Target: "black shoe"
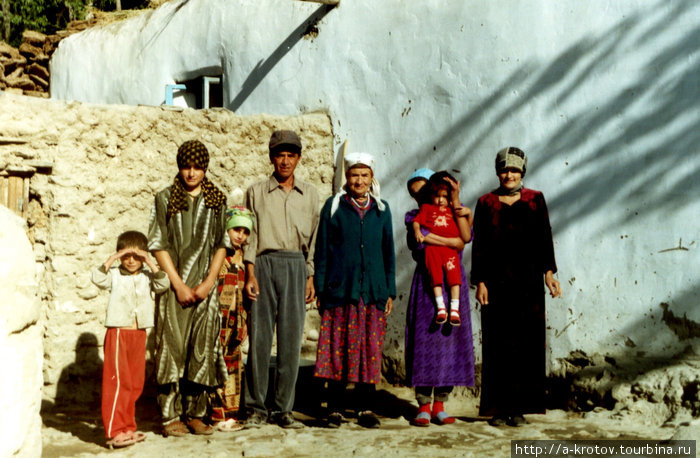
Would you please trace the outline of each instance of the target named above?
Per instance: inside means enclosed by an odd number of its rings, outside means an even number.
[[[498,427],[507,425],[509,423],[507,423],[509,419],[507,417],[499,415],[497,415],[492,417],[492,418],[488,420],[488,424],[495,427]]]
[[[299,429],[305,427],[302,423],[296,420],[291,412],[283,412],[275,416],[275,423],[279,426],[286,429]]]
[[[380,424],[381,424],[379,419],[373,412],[369,411],[363,411],[358,414],[358,424],[363,427],[368,428],[379,428]]]
[[[507,424],[510,425],[508,426],[519,427],[529,423],[528,422],[522,415],[516,415],[512,416],[507,419]]]
[[[244,422],[244,426],[246,429],[259,428],[263,426],[267,421],[267,416],[259,411],[253,411]]]
[[[334,429],[339,428],[343,420],[343,415],[339,412],[332,412],[326,419],[326,427]]]

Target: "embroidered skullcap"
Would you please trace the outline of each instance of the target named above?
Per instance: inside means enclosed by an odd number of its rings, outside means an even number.
[[[510,168],[515,169],[521,172],[524,177],[527,167],[527,157],[523,151],[516,147],[508,147],[498,151],[495,162],[495,167],[498,174],[503,170]]]
[[[253,212],[242,206],[232,206],[226,209],[226,229],[227,231],[232,228],[242,227],[252,231],[254,220],[254,216]]]
[[[182,169],[192,165],[202,169],[207,169],[209,161],[209,153],[205,145],[198,140],[192,140],[184,142],[178,149],[177,160],[178,168]]]
[[[414,172],[410,175],[407,181],[407,188],[410,188],[410,185],[415,181],[422,179],[428,181],[435,172],[428,168],[419,168]]]

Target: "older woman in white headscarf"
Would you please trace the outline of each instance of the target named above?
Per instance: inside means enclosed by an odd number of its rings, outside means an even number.
[[[322,318],[315,371],[315,376],[328,380],[328,427],[338,427],[342,423],[344,408],[342,401],[347,383],[355,383],[355,400],[353,404],[358,414],[358,423],[364,427],[377,428],[381,422],[370,409],[375,388],[381,377],[382,350],[387,316],[391,312],[396,294],[395,277],[395,260],[391,216],[388,204],[379,197],[379,185],[374,177],[375,159],[367,153],[352,153],[345,156],[346,183],[341,191],[327,200],[321,212],[316,244],[314,285],[318,296],[319,311]]]

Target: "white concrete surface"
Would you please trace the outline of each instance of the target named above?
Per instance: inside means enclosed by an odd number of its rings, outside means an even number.
[[[374,152],[380,157],[378,177],[393,210],[398,251],[399,311],[405,306],[413,265],[404,243],[403,213],[413,206],[405,192],[405,178],[417,167],[454,170],[462,181],[463,200],[473,206],[478,196],[497,184],[492,163],[497,150],[508,145],[520,146],[531,157],[525,185],[542,190],[548,200],[564,297],[548,303],[549,336],[553,363],[573,350],[635,356],[666,356],[690,344],[698,348],[697,327],[700,321],[699,190],[700,155],[699,64],[700,4],[691,0],[550,1],[544,0],[464,1],[343,0],[340,6],[327,12],[317,4],[287,0],[176,0],[134,19],[77,34],[63,41],[52,60],[52,97],[99,103],[161,104],[165,85],[208,72],[222,72],[226,106],[240,114],[271,113],[288,115],[317,110],[327,111],[333,120],[337,147],[347,138],[351,149]],[[387,352],[401,352],[403,313],[393,316]],[[318,34],[302,36],[310,18],[319,17]],[[683,337],[683,318],[688,329],[695,330]],[[665,319],[660,304],[670,304]]]
[[[26,223],[5,206],[0,205],[0,286],[0,336],[0,360],[2,364],[0,381],[0,456],[7,457],[11,456],[30,457],[41,456],[41,420],[39,413],[41,402],[43,349],[42,340],[42,327],[38,325],[40,308],[36,293],[37,287],[34,254],[26,233]]]

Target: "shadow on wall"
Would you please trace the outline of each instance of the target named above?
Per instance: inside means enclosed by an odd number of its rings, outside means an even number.
[[[155,31],[151,36],[144,39],[144,43],[138,51],[138,55],[140,58],[143,53],[152,43],[156,42],[159,37],[165,29],[165,27]],[[180,0],[170,12],[168,20],[164,21],[164,24],[168,24],[182,8],[186,6],[189,0]]]
[[[58,381],[55,402],[55,408],[72,407],[79,404],[90,410],[100,409],[100,399],[103,362],[99,355],[99,349],[100,345],[94,333],[82,333],[77,340],[75,348],[75,360],[63,369]]]
[[[690,161],[689,157],[700,142],[700,122],[695,95],[700,91],[700,59],[679,71],[679,66],[695,53],[700,39],[700,26],[661,48],[653,38],[673,29],[680,16],[695,7],[695,1],[676,1],[670,9],[662,2],[627,18],[598,37],[587,37],[569,47],[556,59],[548,64],[527,61],[514,71],[498,89],[466,113],[438,137],[428,143],[430,147],[412,152],[406,160],[394,164],[387,176],[408,176],[404,164],[420,164],[433,147],[438,152],[435,161],[445,165],[441,168],[460,170],[500,126],[527,115],[530,102],[540,98],[549,101],[547,109],[554,111],[576,95],[589,76],[611,68],[633,49],[648,47],[659,50],[649,58],[639,72],[644,78],[631,84],[609,89],[611,94],[604,105],[588,106],[570,115],[570,120],[526,149],[542,152],[536,165],[541,168],[549,163],[566,164],[576,151],[585,153],[573,163],[567,163],[572,173],[556,194],[548,198],[550,213],[567,215],[557,219],[555,231],[560,232],[598,210],[606,202],[615,200],[629,202],[628,214],[610,215],[607,227],[625,222],[630,215],[652,210],[670,214],[687,203],[687,195],[697,195],[700,188],[699,180],[688,180],[700,171],[700,161]],[[471,192],[470,202],[497,185],[494,171],[493,184]],[[529,171],[529,178],[539,173],[536,167]],[[487,117],[488,130],[480,127]],[[514,91],[520,95],[515,99],[511,97]],[[662,16],[653,11],[666,11]],[[591,138],[604,132],[604,137]]]
[[[700,26],[695,25],[685,34],[673,33],[680,23],[687,22],[697,11],[697,1],[681,0],[672,4],[657,2],[634,14],[627,16],[604,33],[579,39],[550,62],[522,62],[492,94],[471,107],[450,126],[421,148],[410,153],[400,163],[395,161],[385,175],[406,177],[412,172],[405,165],[423,164],[428,156],[443,169],[464,170],[468,165],[479,163],[474,153],[491,147],[495,132],[514,123],[528,125],[533,106],[547,110],[548,115],[563,111],[567,117],[556,129],[533,136],[530,145],[521,145],[528,151],[540,152],[527,177],[536,183],[548,164],[567,171],[556,192],[547,195],[555,236],[594,216],[599,217],[587,231],[603,236],[617,234],[622,225],[635,218],[664,218],[693,203],[688,198],[700,194],[698,147],[700,143],[700,112],[696,103],[700,85],[700,60],[695,57],[700,39]],[[695,307],[700,296],[700,283],[695,282],[686,290],[674,292],[664,311],[657,302],[649,304],[650,315],[619,331],[635,342],[651,342],[660,329],[674,329],[673,319],[681,319]],[[492,183],[479,189],[465,188],[463,200],[470,203],[498,184],[494,174]],[[660,355],[640,354],[633,345],[622,349],[630,359],[645,357],[652,361],[661,361]],[[409,291],[412,272],[404,268],[397,279],[399,291]],[[686,319],[685,327],[696,331],[699,324]],[[596,92],[604,85],[607,96],[602,102]],[[600,101],[583,107],[579,101],[592,98]],[[408,252],[400,245],[396,247],[405,261]],[[688,346],[699,337],[685,336]],[[617,213],[603,210],[616,207],[625,210]]]
[[[101,403],[101,386],[103,362],[99,355],[99,342],[94,333],[82,333],[78,338],[75,348],[75,360],[63,369],[58,381],[55,402],[43,401],[41,415],[44,426],[73,434],[86,443],[102,444],[104,440],[104,433],[100,419]]]
[[[334,7],[334,5],[322,5],[307,19],[289,34],[280,44],[267,59],[259,61],[256,66],[242,84],[239,92],[226,106],[235,113],[267,75],[295,45],[306,35],[313,32],[318,33],[317,25]]]

